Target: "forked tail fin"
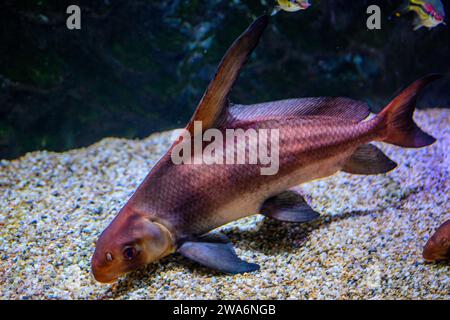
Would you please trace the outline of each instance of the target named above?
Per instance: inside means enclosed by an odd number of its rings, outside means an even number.
[[[436,80],[442,78],[442,75],[432,74],[416,81],[403,91],[382,110],[378,116],[384,128],[384,142],[404,147],[417,148],[427,146],[435,142],[435,138],[421,130],[415,123],[413,119],[413,114],[416,106],[417,96],[427,85]]]

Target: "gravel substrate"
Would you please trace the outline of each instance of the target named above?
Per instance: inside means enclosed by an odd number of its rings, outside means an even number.
[[[406,149],[382,144],[382,149],[400,166],[388,175],[360,176],[340,173],[330,178],[301,186],[313,208],[323,215],[316,223],[298,225],[281,223],[259,216],[250,217],[220,228],[235,244],[238,253],[242,258],[262,265],[259,272],[241,275],[225,275],[200,267],[176,254],[125,276],[115,285],[102,285],[94,281],[90,274],[90,259],[94,249],[94,242],[169,145],[170,132],[156,134],[139,141],[107,138],[87,148],[61,153],[42,151],[30,153],[14,161],[0,160],[0,299],[100,299],[133,299],[138,298],[161,299],[263,299],[346,299],[379,298],[450,299],[450,263],[429,264],[422,261],[421,250],[427,239],[440,224],[450,218],[449,188],[450,108],[415,112],[418,124],[439,140],[433,146],[421,149]]]

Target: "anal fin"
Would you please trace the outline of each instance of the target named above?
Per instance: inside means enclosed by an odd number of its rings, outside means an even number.
[[[389,158],[379,149],[375,146],[371,144],[367,144],[359,147],[356,150],[350,157],[345,164],[342,169],[342,171],[353,174],[359,174],[368,175],[385,173],[390,171],[395,168],[397,164]]]
[[[232,245],[226,236],[220,234],[218,235],[207,235],[195,240],[185,242],[179,247],[178,252],[182,254],[183,256],[192,260],[204,266],[227,273],[234,274],[250,272],[255,271],[259,269],[259,265],[252,263],[245,262],[238,257]]]
[[[302,195],[295,191],[291,190],[286,191],[281,193],[266,200],[263,204],[260,210],[260,213],[268,217],[281,221],[286,222],[301,223],[311,221],[317,219],[320,215],[311,208],[306,202]]]

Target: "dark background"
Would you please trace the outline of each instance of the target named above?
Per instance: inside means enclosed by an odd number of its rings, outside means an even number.
[[[61,150],[88,145],[106,136],[117,136],[131,138],[144,137],[153,132],[183,126],[188,120],[229,44],[258,16],[271,10],[276,0],[162,0],[158,1],[130,0],[87,0],[83,1],[41,0],[1,0],[0,5],[0,158],[14,158],[29,151],[42,149]],[[385,1],[311,0],[313,6],[306,11],[293,13],[281,12],[274,17],[259,46],[247,65],[231,95],[232,102],[251,103],[294,97],[313,96],[345,96],[368,101],[374,111],[378,111],[396,93],[412,81],[430,72],[449,73],[450,28],[442,25],[430,30],[413,31],[411,13],[395,18],[389,18],[404,1]],[[450,82],[448,78],[429,88],[419,107],[450,107]],[[369,4],[378,4],[382,9],[382,29],[371,31],[366,28],[366,9]],[[78,4],[81,8],[81,30],[67,30],[66,25],[68,4]],[[448,2],[443,2],[448,12]]]

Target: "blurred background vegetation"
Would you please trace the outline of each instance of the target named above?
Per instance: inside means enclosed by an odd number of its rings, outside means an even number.
[[[134,138],[144,137],[153,132],[183,126],[188,120],[228,46],[257,16],[272,10],[276,0],[163,0],[157,1],[127,0],[2,0],[0,6],[0,158],[13,158],[32,150],[45,149],[58,151],[88,145],[106,136]],[[308,11],[293,13],[281,12],[274,17],[259,46],[244,70],[231,96],[233,102],[252,103],[293,97],[314,96],[345,96],[368,101],[374,111],[378,111],[400,89],[419,77],[431,72],[449,73],[450,33],[448,26],[439,26],[432,30],[412,31],[412,15],[390,18],[403,1],[385,1],[311,0],[312,6]],[[448,77],[427,91],[420,103],[422,107],[450,107],[450,85]],[[382,9],[382,29],[373,31],[366,29],[366,9],[369,4],[378,4]],[[66,25],[66,8],[70,3],[81,6],[81,30],[67,30]]]

